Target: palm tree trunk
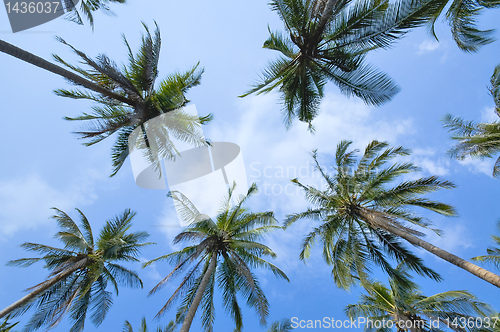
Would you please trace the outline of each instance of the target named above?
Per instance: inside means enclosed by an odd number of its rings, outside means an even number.
[[[214,271],[216,266],[217,256],[216,252],[212,256],[209,266],[202,280],[191,305],[182,325],[180,332],[188,332],[193,320],[198,307],[202,299],[203,294]]]
[[[370,209],[363,208],[359,210],[360,218],[372,226],[381,228],[390,233],[398,236],[404,239],[414,245],[420,247],[429,252],[461,268],[482,279],[499,288],[500,288],[500,276],[480,267],[461,258],[446,251],[427,242],[422,239],[400,229],[392,225],[392,220],[381,213]]]
[[[54,64],[26,51],[8,43],[0,39],[0,52],[2,52],[29,63],[46,70],[61,76],[73,82],[91,90],[113,99],[118,100],[129,105],[134,106],[134,102],[123,96],[112,92],[99,85],[92,82],[74,73]]]
[[[50,279],[42,283],[34,290],[19,300],[4,309],[0,313],[0,319],[12,312],[14,310],[28,303],[32,300],[38,295],[42,293],[57,283],[65,279],[73,273],[84,266],[86,262],[87,258],[85,258],[70,268],[62,272]]]

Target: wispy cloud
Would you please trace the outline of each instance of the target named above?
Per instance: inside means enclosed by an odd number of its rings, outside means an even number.
[[[35,229],[50,224],[49,218],[52,214],[51,208],[54,207],[67,211],[79,206],[91,204],[97,197],[94,191],[94,185],[96,181],[100,181],[100,174],[90,170],[83,176],[79,176],[75,177],[74,182],[64,188],[60,188],[53,186],[36,174],[32,174],[22,178],[6,180],[0,183],[0,236],[11,236],[16,232],[25,229]]]
[[[458,161],[461,165],[466,167],[470,172],[477,174],[484,174],[490,177],[493,177],[492,172],[493,174],[493,167],[496,160],[495,158],[480,159],[478,158],[467,158],[467,159],[459,161]]]
[[[491,122],[498,121],[499,119],[498,115],[496,114],[495,109],[494,107],[485,107],[481,113],[481,116],[480,121],[483,122]]]
[[[438,41],[432,40],[426,40],[424,41],[418,45],[418,49],[417,54],[420,55],[430,53],[436,50],[440,47],[440,43]]]
[[[413,150],[411,157],[413,163],[418,166],[426,173],[429,175],[434,175],[441,176],[446,175],[450,173],[449,166],[450,168],[450,163],[449,159],[444,155],[439,155],[435,149],[427,148],[426,149],[418,148]]]

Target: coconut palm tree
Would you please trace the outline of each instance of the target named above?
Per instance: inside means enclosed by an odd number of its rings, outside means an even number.
[[[435,23],[439,17],[443,16],[451,28],[452,36],[459,48],[464,51],[469,52],[477,52],[481,46],[488,44],[494,41],[493,34],[495,30],[479,30],[476,24],[476,20],[479,15],[484,9],[495,8],[500,6],[499,0],[451,0],[449,1],[442,1],[436,10],[430,21],[429,29],[432,35],[437,39],[434,29]],[[442,15],[447,5],[448,9],[444,15]]]
[[[337,85],[342,93],[348,96],[355,95],[369,105],[379,106],[390,100],[399,90],[396,84],[386,75],[366,64],[365,57],[370,50],[389,47],[409,29],[423,24],[432,16],[436,8],[444,0],[407,0],[391,3],[387,0],[361,0],[353,4],[350,0],[274,0],[269,3],[285,25],[285,34],[270,31],[270,37],[262,47],[280,52],[280,57],[268,65],[263,74],[262,80],[244,95],[267,93],[276,89],[280,91],[284,107],[283,111],[285,125],[289,126],[295,118],[307,123],[312,130],[311,123],[318,113],[326,82],[331,81]]]
[[[155,330],[158,332],[175,332],[176,325],[172,320],[166,327],[162,328],[163,327],[159,327]],[[146,319],[147,318],[143,317],[141,323],[141,325],[138,331],[139,332],[149,332]],[[134,332],[132,325],[127,321],[125,321],[123,332]]]
[[[87,139],[86,146],[95,144],[117,132],[117,139],[112,149],[113,175],[118,172],[129,154],[129,137],[139,129],[140,135],[146,142],[146,146],[151,162],[158,167],[158,158],[174,159],[177,153],[171,139],[175,138],[196,146],[207,146],[200,127],[211,120],[211,115],[200,118],[183,113],[180,109],[188,103],[185,94],[191,88],[199,84],[203,70],[198,70],[198,64],[184,73],[177,73],[170,75],[155,86],[161,41],[159,28],[152,35],[144,24],[146,32],[142,38],[142,42],[138,52],[134,55],[126,39],[124,39],[128,52],[129,63],[121,69],[103,53],[93,60],[61,39],[59,40],[70,47],[89,68],[85,69],[71,65],[58,56],[54,58],[70,70],[62,68],[3,41],[0,41],[0,51],[62,76],[79,87],[84,87],[84,91],[76,89],[72,90],[61,89],[54,91],[60,96],[78,99],[87,99],[97,103],[90,112],[77,117],[66,117],[67,120],[82,121],[87,122],[84,130],[77,133],[83,139]],[[176,115],[165,120],[164,125],[155,137],[148,137],[146,131],[147,121],[167,113]],[[155,142],[161,145],[152,150],[148,142]]]
[[[0,324],[0,332],[9,332],[20,322],[13,323],[9,323],[9,316],[7,316],[2,324]]]
[[[188,332],[200,304],[202,311],[201,321],[205,331],[211,331],[214,318],[214,290],[216,282],[222,291],[224,305],[235,322],[235,331],[242,331],[242,313],[237,297],[238,292],[245,298],[249,306],[255,308],[261,324],[265,324],[268,313],[268,302],[256,276],[252,273],[251,268],[265,268],[271,270],[275,276],[287,280],[287,276],[278,268],[261,257],[276,257],[275,253],[268,247],[258,241],[267,233],[279,228],[272,212],[262,212],[254,213],[243,207],[248,198],[258,190],[254,183],[245,196],[241,196],[232,207],[234,184],[224,200],[219,214],[214,220],[200,213],[190,201],[179,192],[171,192],[172,198],[183,205],[179,213],[191,224],[173,239],[174,244],[189,240],[195,243],[177,251],[160,257],[148,262],[144,266],[163,260],[175,264],[174,270],[151,290],[150,294],[156,293],[173,277],[185,271],[185,276],[179,286],[156,316],[162,315],[178,298],[182,298],[182,303],[177,312],[176,321],[183,322],[180,332]]]
[[[425,331],[441,331],[449,329],[456,331],[478,331],[480,326],[479,322],[486,327],[486,322],[490,319],[490,329],[485,328],[480,331],[491,331],[494,324],[489,317],[493,312],[487,304],[479,301],[467,291],[449,291],[433,295],[428,297],[422,294],[417,285],[411,281],[411,287],[402,287],[397,280],[389,279],[389,288],[380,282],[375,282],[366,289],[367,294],[362,294],[358,303],[353,305],[348,305],[345,310],[346,314],[353,320],[357,320],[362,317],[366,320],[365,331],[393,331],[391,330],[416,332]],[[403,271],[406,277],[410,279],[410,275]]]
[[[491,247],[487,249],[487,255],[474,257],[472,260],[477,261],[479,261],[493,264],[499,271],[500,269],[500,236],[491,235],[497,247]],[[500,222],[498,222],[498,228],[500,231]]]
[[[307,218],[323,222],[309,233],[303,241],[300,256],[302,260],[309,258],[313,244],[317,241],[322,242],[324,260],[333,266],[332,274],[337,285],[345,289],[359,282],[363,285],[369,284],[369,274],[372,264],[378,265],[393,278],[404,284],[405,280],[398,271],[392,268],[387,256],[391,257],[399,263],[405,261],[409,269],[419,274],[439,280],[439,275],[424,265],[422,260],[409,251],[401,242],[402,239],[431,253],[487,281],[500,288],[500,277],[423,240],[424,233],[410,227],[415,226],[426,229],[431,227],[431,222],[413,212],[411,207],[419,207],[446,216],[456,215],[454,208],[446,204],[420,197],[424,194],[455,187],[451,182],[442,180],[435,176],[403,181],[397,184],[391,184],[399,177],[419,171],[418,167],[409,162],[386,165],[392,158],[410,155],[410,150],[399,147],[390,148],[386,142],[373,141],[368,144],[359,160],[356,154],[358,150],[348,151],[351,141],[342,141],[337,146],[335,158],[334,175],[329,175],[320,166],[315,151],[313,158],[319,171],[326,183],[326,189],[322,190],[300,183],[297,179],[291,180],[303,189],[306,199],[314,205],[306,211],[289,215],[285,222],[285,228],[300,219]]]
[[[0,312],[0,318],[14,312],[18,314],[34,307],[36,311],[23,331],[32,331],[45,325],[49,328],[55,327],[68,311],[73,324],[70,331],[75,332],[83,330],[88,311],[92,310],[91,321],[98,326],[104,319],[112,304],[112,293],[106,290],[108,283],[112,285],[118,296],[118,285],[123,285],[131,287],[142,287],[142,281],[135,272],[117,263],[120,262],[138,262],[137,258],[141,247],[151,244],[142,242],[150,235],[145,232],[129,232],[135,213],[128,209],[111,219],[107,220],[98,237],[95,238],[89,222],[83,213],[77,209],[80,218],[81,228],[76,224],[71,217],[61,210],[54,208],[55,213],[53,217],[58,223],[60,230],[55,236],[64,244],[63,249],[36,243],[25,243],[20,246],[24,249],[42,254],[40,258],[26,258],[10,261],[9,265],[26,267],[40,261],[45,261],[45,268],[52,270],[46,280],[28,289],[30,293]]]
[[[449,152],[450,156],[459,160],[463,160],[468,157],[479,158],[490,158],[496,155],[500,152],[500,120],[484,123],[476,123],[472,121],[466,121],[458,117],[447,114],[443,120],[445,128],[454,133],[453,139],[459,141]],[[500,116],[500,64],[495,69],[490,81],[491,85],[489,90],[494,100],[496,108],[495,109],[497,116]],[[500,156],[496,161],[493,170],[493,177],[500,177]]]

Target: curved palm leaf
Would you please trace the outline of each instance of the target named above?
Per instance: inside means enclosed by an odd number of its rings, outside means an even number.
[[[118,3],[122,4],[126,3],[126,0],[62,0],[62,4],[67,15],[68,19],[78,24],[83,24],[82,16],[87,20],[92,28],[94,28],[94,23],[93,12],[100,10],[106,13],[111,13],[108,4],[111,3]],[[76,8],[79,2],[79,8]]]
[[[168,325],[162,328],[163,327],[157,327],[156,332],[175,332],[176,325],[172,320]],[[144,316],[141,321],[141,325],[138,331],[139,332],[149,332],[146,319]],[[134,332],[132,325],[126,320],[123,328],[123,332]]]
[[[495,8],[500,6],[500,1],[496,0],[454,0],[447,2],[443,2],[441,6],[437,7],[435,13],[429,22],[429,29],[432,35],[437,39],[434,29],[435,23],[442,14],[447,5],[449,5],[448,9],[444,15],[446,20],[450,26],[453,38],[460,49],[467,52],[477,52],[481,46],[488,44],[494,41],[493,34],[495,30],[481,30],[477,27],[476,22],[478,16],[484,9],[491,8]]]
[[[324,86],[329,80],[337,85],[342,93],[348,96],[355,95],[369,105],[379,106],[390,100],[399,90],[396,84],[386,75],[364,63],[365,55],[371,50],[378,48],[387,48],[410,29],[424,24],[433,14],[443,0],[408,0],[391,3],[385,0],[365,0],[354,2],[347,0],[312,0],[272,0],[270,5],[284,23],[286,34],[270,31],[270,37],[264,44],[264,48],[280,51],[281,57],[270,63],[264,71],[261,81],[242,97],[254,93],[266,93],[279,88],[282,97],[284,118],[287,128],[294,119],[308,123],[312,129],[312,121],[318,113],[324,90]]]
[[[500,236],[497,236],[493,235],[492,237],[494,242],[495,242],[496,247],[491,247],[487,249],[487,255],[474,257],[472,260],[484,262],[493,264],[496,268],[500,270]],[[500,221],[498,224],[498,228],[500,231]]]

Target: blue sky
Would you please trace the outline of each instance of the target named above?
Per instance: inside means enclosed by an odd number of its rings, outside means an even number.
[[[186,70],[199,61],[205,69],[201,85],[192,89],[187,95],[201,115],[214,114],[214,121],[203,129],[210,140],[237,143],[241,148],[246,167],[248,182],[257,182],[262,190],[248,202],[255,211],[274,211],[281,222],[287,214],[300,211],[307,207],[300,192],[288,185],[296,170],[302,183],[318,183],[318,176],[312,172],[310,151],[317,148],[323,165],[331,165],[336,144],[343,139],[353,140],[357,149],[373,139],[386,140],[393,145],[403,145],[415,152],[407,159],[422,167],[421,176],[439,175],[458,184],[456,189],[438,192],[433,197],[457,207],[459,217],[447,218],[422,212],[445,232],[442,238],[429,234],[428,241],[466,259],[485,253],[492,233],[496,233],[498,180],[491,178],[493,160],[457,162],[445,155],[452,143],[439,120],[447,113],[475,120],[492,120],[494,103],[486,88],[494,68],[499,62],[499,42],[484,46],[477,54],[467,54],[458,50],[451,38],[449,27],[440,23],[437,27],[438,43],[421,28],[411,32],[391,49],[375,51],[368,57],[372,64],[390,75],[402,89],[390,103],[378,108],[367,107],[359,99],[343,97],[334,84],[328,84],[320,115],[315,121],[316,135],[310,135],[305,124],[296,123],[287,131],[282,123],[278,94],[237,98],[257,79],[261,69],[277,54],[261,48],[268,35],[267,28],[282,30],[281,22],[265,1],[230,2],[193,0],[181,2],[153,0],[130,0],[128,5],[112,6],[116,16],[97,14],[95,30],[59,19],[21,33],[11,34],[5,11],[0,10],[0,38],[49,60],[53,52],[74,63],[78,59],[53,38],[56,34],[93,57],[103,52],[120,64],[127,59],[120,33],[125,33],[133,49],[138,47],[142,30],[141,20],[151,27],[157,22],[163,35],[159,79],[176,70]],[[2,97],[0,185],[0,262],[29,256],[17,246],[25,241],[56,245],[53,235],[57,230],[49,208],[54,206],[70,213],[77,206],[86,214],[95,229],[99,229],[107,219],[128,208],[138,211],[133,229],[148,231],[156,245],[143,250],[141,259],[148,260],[173,251],[171,240],[182,228],[165,226],[175,224],[177,216],[165,190],[146,190],[135,185],[129,162],[114,178],[107,177],[111,172],[110,150],[113,138],[87,149],[72,133],[79,125],[62,120],[63,116],[75,116],[89,109],[91,103],[60,98],[51,91],[68,86],[64,79],[0,53],[0,93]],[[306,265],[298,260],[299,243],[314,224],[301,220],[288,230],[268,237],[267,242],[278,254],[275,264],[288,274],[290,283],[277,280],[267,271],[257,271],[271,305],[270,322],[281,318],[320,319],[327,316],[345,320],[343,309],[348,304],[357,302],[361,289],[354,289],[349,293],[337,289],[318,249]],[[136,266],[145,284],[144,290],[123,288],[99,331],[121,330],[125,318],[137,328],[143,314],[150,321],[175,288],[177,280],[149,299],[146,294],[172,267],[161,263],[143,270]],[[441,284],[416,277],[426,295],[465,288],[500,311],[497,288],[419,249],[413,249],[445,278]],[[21,297],[23,290],[40,282],[48,273],[39,266],[20,268],[2,266],[0,270],[0,306],[4,307]],[[231,331],[232,325],[217,296],[215,331]],[[245,331],[261,331],[256,316],[243,302]],[[498,27],[498,10],[485,11],[479,21],[482,28]],[[173,309],[159,321],[151,321],[151,327],[167,323],[174,315]],[[66,331],[69,323],[65,319],[54,331]],[[375,275],[381,282],[387,279],[378,270]],[[97,329],[88,321],[86,331]],[[192,331],[199,330],[200,323],[195,322]]]

